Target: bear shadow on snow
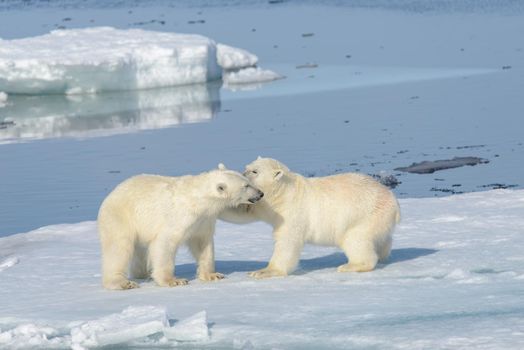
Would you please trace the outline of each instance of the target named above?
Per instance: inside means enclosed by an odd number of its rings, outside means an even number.
[[[328,268],[334,268],[347,262],[347,258],[343,252],[329,254],[325,256],[307,259],[301,259],[299,263],[299,268],[292,274],[298,275],[317,270]],[[267,261],[256,261],[234,260],[229,261],[217,260],[215,263],[216,267],[216,271],[227,275],[236,272],[248,272],[261,269],[267,266]],[[424,248],[399,248],[392,250],[389,258],[386,263],[377,265],[377,269],[381,269],[385,266],[411,260],[436,253],[439,250]],[[190,279],[194,279],[196,268],[195,263],[189,264],[176,265],[176,271],[177,277]]]

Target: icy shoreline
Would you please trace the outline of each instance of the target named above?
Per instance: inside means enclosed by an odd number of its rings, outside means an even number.
[[[104,291],[100,285],[99,246],[94,222],[55,225],[0,239],[2,288],[0,294],[3,304],[0,319],[0,347],[25,349],[46,348],[70,348],[73,333],[79,346],[91,344],[87,339],[98,339],[97,344],[116,344],[141,347],[192,346],[203,348],[297,348],[367,349],[376,348],[415,349],[481,349],[492,348],[519,349],[524,346],[524,305],[521,296],[524,291],[524,261],[521,250],[524,240],[523,230],[524,190],[498,190],[439,198],[400,199],[403,218],[397,230],[391,259],[373,272],[360,274],[336,274],[336,267],[346,261],[339,249],[308,246],[303,253],[299,270],[287,278],[255,281],[246,276],[246,272],[263,267],[272,251],[271,229],[262,223],[243,226],[218,223],[216,238],[217,270],[228,275],[225,281],[205,284],[194,279],[195,265],[187,250],[177,254],[177,276],[192,279],[188,287],[161,288],[148,281],[141,281],[141,289],[124,292]],[[168,327],[183,326],[177,329],[166,328],[163,309],[178,321]],[[197,313],[206,309],[209,322]]]
[[[148,31],[139,29],[122,30],[109,27],[94,27],[83,29],[56,30],[44,35],[22,39],[8,40],[0,40],[0,90],[10,94],[77,94],[110,91],[147,89],[208,82],[221,79],[224,72],[230,71],[241,72],[245,69],[241,83],[253,83],[282,78],[277,73],[261,75],[260,70],[254,69],[259,61],[257,56],[245,50],[221,44],[217,44],[209,38],[199,35]]]

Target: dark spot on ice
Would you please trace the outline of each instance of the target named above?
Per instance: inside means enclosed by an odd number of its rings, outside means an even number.
[[[512,68],[512,66],[506,65],[507,66],[502,66],[503,71],[504,70],[507,70]]]
[[[268,0],[268,3],[271,4],[279,4],[284,2],[284,0]]]
[[[386,186],[392,189],[397,187],[398,185],[402,183],[402,182],[397,179],[394,175],[390,174],[386,175],[382,174],[370,174],[371,178],[372,177],[385,186]]]
[[[456,149],[467,149],[478,148],[482,148],[486,146],[486,145],[481,144],[483,145],[471,145],[461,146],[457,146]]]
[[[152,19],[154,20],[146,21],[136,22],[131,25],[140,26],[141,26],[149,24],[153,24],[157,23],[163,25],[165,25],[166,22],[164,20],[160,20]]]
[[[460,191],[454,191],[456,190],[445,188],[441,188],[433,187],[429,190],[435,192],[449,193],[452,194],[460,194],[464,192]]]
[[[252,32],[256,32],[256,29],[254,28],[251,29]]]
[[[518,187],[518,185],[514,184],[510,184],[510,185],[498,183],[492,183],[494,184],[490,184],[478,186],[479,188],[483,188],[500,189],[505,189]]]
[[[460,187],[463,185],[459,184],[452,184],[452,187]]]
[[[344,123],[347,123],[345,124],[349,123],[349,120],[344,120]]]
[[[14,121],[1,121],[0,124],[0,129],[7,129],[9,127],[14,126],[16,125]]]
[[[72,18],[68,17],[64,18],[61,20],[64,22],[68,22],[72,20]]]
[[[117,173],[121,173],[121,171],[119,170],[109,170],[108,173],[116,174]]]
[[[489,163],[489,160],[477,157],[456,157],[452,159],[431,161],[425,161],[418,163],[414,163],[407,167],[403,167],[395,168],[395,170],[400,171],[419,174],[427,174],[442,170],[455,168],[465,166],[473,166],[479,164],[484,164]]]
[[[349,58],[353,57],[350,55],[346,55],[345,57],[349,59]]]
[[[440,178],[436,178],[433,180],[438,181],[445,181],[445,179]]]
[[[144,146],[143,146],[139,149],[144,150],[147,148]]]
[[[313,68],[317,68],[318,66],[318,64],[314,63],[306,63],[304,64],[298,65],[297,64],[296,69]]]
[[[191,24],[204,24],[205,22],[205,20],[190,20],[186,23]]]
[[[310,37],[314,36],[314,33],[304,33],[303,32],[302,37]]]
[[[409,150],[400,150],[402,151],[397,151],[397,154],[403,154],[409,152]]]
[[[221,111],[224,112],[225,112],[225,113],[233,111],[230,109],[225,109]]]

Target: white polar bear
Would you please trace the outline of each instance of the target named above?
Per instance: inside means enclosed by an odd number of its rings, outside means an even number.
[[[113,289],[129,289],[138,287],[138,284],[128,279],[129,266],[131,261],[131,275],[135,278],[146,278],[150,275],[159,286],[172,286],[187,284],[187,280],[174,278],[174,256],[179,246],[187,243],[198,264],[198,277],[202,280],[214,280],[224,278],[221,274],[215,272],[213,236],[217,217],[224,209],[258,201],[264,194],[252,185],[247,178],[236,172],[225,169],[224,165],[219,165],[219,169],[194,176],[171,177],[152,175],[141,175],[130,178],[119,185],[110,193],[101,205],[98,216],[98,226],[102,251],[102,274],[104,288]]]
[[[273,255],[267,267],[250,273],[254,278],[262,278],[287,275],[295,269],[302,249],[305,243],[333,246],[339,246],[345,253],[350,262],[338,267],[339,272],[355,271],[360,272],[373,270],[378,262],[387,259],[391,251],[393,227],[400,221],[400,211],[398,203],[394,195],[389,189],[368,176],[354,173],[348,173],[325,177],[307,178],[292,172],[283,164],[273,159],[260,157],[246,167],[245,175],[258,188],[265,193],[264,199],[253,205],[242,205],[237,208],[224,211],[219,218],[230,222],[243,223],[259,220],[265,221],[273,226],[275,243]]]

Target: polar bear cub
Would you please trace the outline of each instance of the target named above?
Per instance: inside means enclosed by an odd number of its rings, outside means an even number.
[[[198,277],[202,280],[214,280],[223,278],[223,274],[215,273],[213,235],[217,217],[224,209],[258,201],[263,196],[262,192],[253,186],[247,178],[236,172],[225,169],[224,165],[219,165],[219,169],[193,176],[172,177],[152,175],[141,175],[130,178],[119,185],[108,195],[101,205],[98,216],[98,226],[102,251],[102,275],[104,287],[110,289],[129,289],[138,287],[138,283],[128,280],[129,269],[133,278],[145,278],[151,276],[159,286],[172,286],[187,284],[187,280],[174,278],[174,257],[179,246],[186,242],[198,265]]]
[[[349,262],[338,267],[339,272],[361,272],[373,270],[378,262],[387,259],[391,251],[393,227],[400,221],[399,205],[394,195],[389,189],[368,176],[354,173],[348,173],[325,177],[307,178],[292,172],[282,163],[271,158],[259,158],[247,166],[244,174],[255,186],[265,193],[264,199],[254,205],[242,205],[238,208],[225,211],[219,217],[224,220],[239,223],[261,220],[272,225],[274,230],[274,252],[267,267],[251,273],[254,278],[262,278],[286,275],[293,271],[298,263],[301,251],[305,243],[333,246],[339,246],[345,253]]]

